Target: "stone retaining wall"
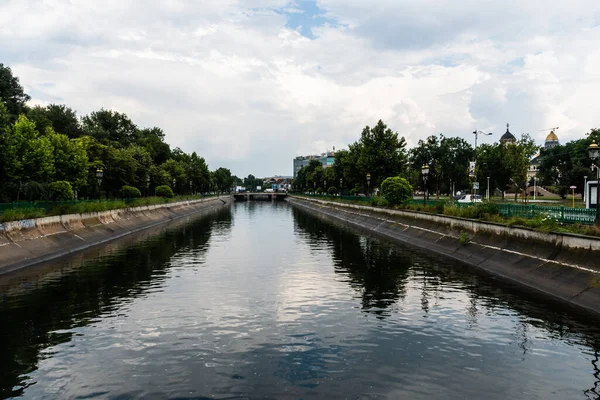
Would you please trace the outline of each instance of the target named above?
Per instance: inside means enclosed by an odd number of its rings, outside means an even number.
[[[81,214],[72,214],[8,222],[0,224],[0,274],[6,273],[63,256],[161,224],[209,208],[230,204],[230,197],[212,197],[203,199],[106,211]]]
[[[346,223],[422,249],[444,255],[511,281],[516,282],[583,308],[600,313],[600,239],[577,235],[547,234],[528,229],[515,228],[460,218],[406,211],[378,209],[371,207],[297,197],[287,199],[290,203],[311,211],[325,218],[332,218]],[[464,237],[469,237],[469,243],[464,243]]]

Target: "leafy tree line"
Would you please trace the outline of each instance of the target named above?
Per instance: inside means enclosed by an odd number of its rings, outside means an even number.
[[[563,145],[558,145],[549,149],[542,149],[540,155],[539,169],[537,175],[539,180],[539,184],[547,186],[556,186],[560,195],[564,197],[570,192],[569,188],[574,185],[578,188],[575,190],[583,195],[583,189],[586,175],[589,180],[596,180],[596,173],[591,171],[591,161],[588,155],[588,148],[594,139],[597,143],[600,143],[600,129],[592,129],[590,133],[586,137],[568,142]]]
[[[528,184],[527,173],[531,160],[541,149],[528,134],[524,134],[513,143],[505,144],[498,142],[481,145],[476,149],[460,137],[431,136],[419,141],[414,148],[407,149],[405,138],[392,131],[381,120],[372,128],[366,125],[357,141],[349,145],[348,149],[336,152],[333,168],[324,168],[318,160],[313,160],[299,171],[294,182],[294,190],[324,193],[336,193],[351,194],[372,192],[381,188],[382,181],[389,177],[403,177],[414,187],[438,195],[456,190],[470,190],[475,180],[480,182],[480,190],[487,189],[487,177],[490,177],[490,191],[497,189],[503,193],[509,190],[517,193]],[[587,149],[593,139],[600,142],[600,130],[592,130],[588,137],[548,150],[541,150],[540,178],[543,183],[548,185],[558,183],[567,188],[571,185],[583,185],[583,175],[591,175]],[[468,168],[470,161],[476,161],[476,178],[469,177]],[[425,188],[421,171],[424,164],[429,165],[429,174]]]
[[[166,185],[176,194],[205,193],[215,191],[228,193],[236,179],[227,168],[219,168],[211,172],[204,158],[194,152],[188,154],[178,148],[172,149],[165,141],[164,132],[159,127],[145,128],[139,127],[125,114],[110,110],[101,109],[79,118],[74,110],[65,105],[53,104],[43,107],[26,105],[30,99],[9,67],[0,64],[0,201],[50,199],[48,189],[61,186],[49,186],[54,182],[67,182],[78,194],[79,198],[119,197],[125,194],[137,194],[135,190],[128,189],[122,190],[125,185],[134,188],[144,195],[154,195],[157,187]],[[97,176],[100,169],[103,175],[100,181]]]

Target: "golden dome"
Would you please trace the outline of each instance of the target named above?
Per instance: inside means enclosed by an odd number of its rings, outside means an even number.
[[[546,140],[547,141],[557,141],[559,140],[558,137],[553,130],[547,135]]]

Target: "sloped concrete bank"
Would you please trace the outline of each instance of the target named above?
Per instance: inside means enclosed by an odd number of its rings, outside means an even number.
[[[501,225],[460,218],[407,211],[376,209],[371,207],[295,197],[288,198],[289,203],[316,213],[325,218],[332,218],[363,229],[374,232],[412,246],[446,256],[513,282],[521,284],[574,305],[600,314],[600,240],[584,236],[567,234],[547,234],[524,228],[512,228]],[[463,242],[467,234],[470,240],[467,244]]]
[[[64,256],[138,232],[203,210],[230,204],[230,197],[213,197],[210,198],[172,203],[81,214],[72,214],[9,222],[0,224],[0,275]]]

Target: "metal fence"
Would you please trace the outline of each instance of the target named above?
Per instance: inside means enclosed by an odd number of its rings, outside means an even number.
[[[595,209],[578,208],[574,208],[562,206],[547,206],[520,204],[498,204],[499,214],[508,217],[535,218],[546,218],[553,219],[562,223],[569,223],[586,224],[590,225],[594,224],[595,218]]]

